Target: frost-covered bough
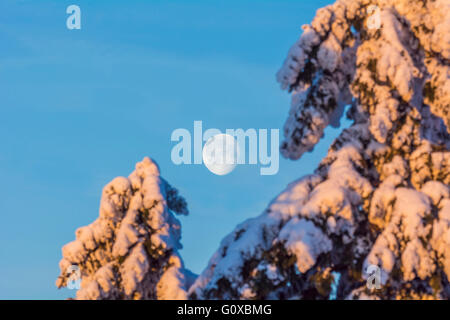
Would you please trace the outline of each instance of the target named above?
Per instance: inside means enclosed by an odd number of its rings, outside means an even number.
[[[67,286],[73,265],[78,267],[81,273],[81,287],[77,292],[76,299],[186,299],[186,290],[194,280],[193,274],[184,268],[182,259],[179,254],[181,233],[180,224],[173,212],[180,214],[188,214],[186,203],[176,190],[161,178],[158,166],[148,158],[136,164],[136,169],[128,178],[117,177],[104,187],[100,207],[99,218],[89,225],[76,230],[76,240],[64,246],[62,250],[63,257],[60,263],[61,274],[56,283],[58,287]]]
[[[450,92],[450,0],[387,0],[381,1],[341,0],[318,11],[312,23],[303,27],[303,34],[291,49],[277,77],[282,87],[292,92],[292,104],[284,130],[285,139],[281,148],[285,157],[296,159],[314,147],[321,137],[326,126],[337,124],[345,106],[350,105],[347,115],[353,122],[335,141],[314,173],[290,184],[269,206],[264,213],[239,225],[225,238],[205,269],[189,290],[189,298],[262,299],[328,299],[333,285],[337,283],[337,298],[363,299],[450,298],[450,200],[449,193],[450,171]],[[368,265],[377,265],[381,271],[381,288],[377,290],[366,287]]]

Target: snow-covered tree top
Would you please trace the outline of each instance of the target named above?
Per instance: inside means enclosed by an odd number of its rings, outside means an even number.
[[[63,257],[60,263],[61,274],[57,281],[57,287],[66,286],[71,274],[67,273],[75,266],[81,271],[81,287],[77,294],[77,299],[185,299],[187,287],[192,280],[192,274],[184,268],[182,260],[178,253],[180,248],[181,228],[179,221],[175,218],[174,213],[188,214],[186,203],[176,190],[161,178],[157,164],[148,158],[136,165],[136,169],[128,178],[117,177],[104,187],[100,205],[99,218],[89,225],[76,230],[76,240],[62,247]]]

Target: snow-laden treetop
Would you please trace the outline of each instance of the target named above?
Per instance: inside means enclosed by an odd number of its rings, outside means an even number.
[[[272,202],[264,213],[239,225],[224,239],[205,270],[189,290],[190,296],[196,298],[273,298],[329,299],[333,282],[337,287],[336,298],[450,298],[450,201],[449,194],[450,172],[450,0],[341,0],[318,11],[311,24],[303,26],[303,33],[290,50],[277,78],[283,88],[292,93],[292,102],[284,130],[285,139],[281,148],[283,155],[294,160],[313,148],[322,136],[327,124],[337,125],[346,105],[350,105],[348,116],[354,123],[336,139],[315,172],[294,182]],[[381,288],[374,291],[366,287],[367,270],[371,264],[381,270]]]
[[[178,249],[180,249],[181,227],[173,212],[180,214],[188,214],[185,200],[160,176],[158,165],[148,158],[136,165],[136,169],[128,178],[117,177],[104,187],[100,207],[99,218],[89,225],[76,230],[76,240],[63,247],[63,258],[60,263],[61,274],[57,281],[57,287],[66,286],[71,276],[72,266],[79,268],[81,275],[81,288],[77,292],[77,299],[185,299],[191,273],[184,268]]]

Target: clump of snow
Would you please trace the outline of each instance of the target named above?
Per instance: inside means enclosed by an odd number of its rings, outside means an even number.
[[[330,251],[332,248],[331,240],[325,235],[310,221],[303,219],[294,218],[287,223],[280,231],[279,239],[282,241],[286,241],[285,245],[288,251],[294,254],[297,259],[297,266],[300,272],[307,272],[316,262],[317,257],[322,253]]]

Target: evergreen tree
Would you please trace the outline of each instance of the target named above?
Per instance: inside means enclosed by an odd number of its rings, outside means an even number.
[[[78,270],[81,277],[81,287],[77,292],[77,299],[186,299],[186,290],[192,282],[195,276],[184,268],[182,259],[179,255],[181,232],[180,224],[173,212],[180,214],[188,214],[186,203],[176,190],[160,177],[159,168],[149,157],[144,160],[136,165],[136,169],[128,178],[117,177],[104,187],[100,207],[99,218],[89,225],[78,229],[76,233],[76,240],[62,247],[63,257],[60,263],[61,274],[56,283],[58,287],[68,286],[69,281],[74,281],[72,271]]]
[[[396,299],[417,298],[450,299],[450,200],[449,193],[450,171],[450,2],[446,0],[341,0],[319,10],[311,24],[303,26],[303,33],[291,49],[277,77],[282,87],[292,93],[292,103],[284,129],[285,139],[281,147],[284,157],[297,160],[304,152],[310,151],[322,136],[326,125],[337,125],[345,107],[349,106],[348,117],[353,122],[334,142],[314,173],[291,183],[268,207],[260,216],[244,222],[225,238],[205,269],[189,290],[189,298],[256,299],[328,299],[335,284],[337,299],[351,298]],[[372,264],[380,269],[380,289],[370,289],[365,285]]]

